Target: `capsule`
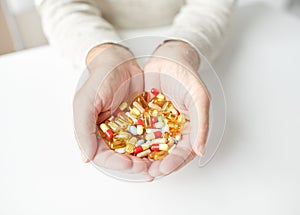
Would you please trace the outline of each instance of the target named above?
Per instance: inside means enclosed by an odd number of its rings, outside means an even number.
[[[148,92],[143,92],[141,95],[142,98],[148,103],[150,100],[150,96]]]
[[[114,114],[115,115],[116,115],[120,112],[125,110],[126,109],[128,105],[127,102],[123,102],[117,109]]]
[[[147,128],[146,131],[146,133],[152,133],[158,131],[162,131],[159,129],[151,128]]]
[[[118,140],[111,142],[109,146],[110,148],[114,150],[119,148],[123,148],[126,147],[126,142],[122,140]]]
[[[118,148],[114,150],[116,152],[122,154],[126,153],[125,152],[126,147],[122,147],[124,148]]]
[[[136,156],[140,158],[148,156],[151,152],[151,150],[149,149],[146,150],[141,152],[136,155]]]
[[[162,136],[162,132],[160,131],[154,131],[156,132],[146,134],[145,139],[147,140],[151,140],[159,138]]]
[[[150,114],[148,112],[144,112],[144,124],[145,128],[150,128],[152,123],[151,120],[152,115],[151,117]]]
[[[175,143],[174,144],[174,139],[171,137],[168,138],[168,143],[167,143],[170,149],[171,147],[172,149],[172,147]]]
[[[157,98],[153,98],[155,99],[152,99],[152,102],[157,105],[161,107],[165,104],[165,102],[167,101],[163,100]]]
[[[129,117],[122,111],[123,112],[119,112],[117,116],[128,124],[132,125],[133,124],[133,120]]]
[[[166,115],[166,119],[173,121],[176,121],[177,119],[177,115],[175,115],[171,113],[167,113]]]
[[[154,127],[158,129],[160,129],[164,127],[164,123],[162,122],[158,122],[154,124]]]
[[[163,138],[158,138],[150,141],[150,145],[155,144],[162,144],[166,143],[167,139]]]
[[[137,127],[133,125],[129,127],[128,130],[132,135],[137,135]]]
[[[149,143],[145,143],[141,145],[135,147],[133,153],[136,154],[140,153],[141,152],[150,148],[150,144]]]
[[[138,119],[137,124],[137,133],[138,135],[142,135],[144,131],[144,126],[143,128],[144,123],[142,119]]]
[[[146,142],[142,139],[140,139],[136,142],[135,146],[139,146],[145,143]]]
[[[168,151],[169,149],[169,148],[168,144],[164,143],[163,144],[159,144],[155,143],[157,144],[152,144],[150,149],[152,150],[150,151]]]
[[[161,110],[161,107],[160,106],[156,104],[151,101],[151,102],[148,103],[148,106],[153,109],[155,110],[159,110],[157,111]]]
[[[141,113],[137,108],[133,107],[131,108],[130,109],[130,114],[136,118],[139,118],[141,114]]]
[[[102,123],[101,125],[100,123],[100,128],[106,136],[108,139],[113,139],[113,133],[111,129],[104,123]]]
[[[124,113],[133,121],[133,124],[136,124],[137,120],[137,118],[136,118],[129,112]]]
[[[184,114],[180,114],[177,118],[176,120],[178,122],[176,123],[183,124],[186,122],[186,118]]]
[[[167,156],[168,154],[168,152],[164,151],[152,151],[149,155],[148,153],[148,158],[155,160],[161,160]]]
[[[148,107],[148,100],[147,102],[143,96],[140,96],[136,98],[136,101],[141,104],[141,105],[144,109]]]
[[[115,133],[119,132],[120,131],[120,127],[115,123],[113,121],[109,121],[107,124],[110,129]]]
[[[164,95],[159,92],[156,88],[152,88],[151,91],[151,92],[155,97],[159,99],[164,100],[165,96],[164,98]]]
[[[182,130],[183,126],[180,124],[174,123],[176,122],[169,121],[168,124],[169,128],[173,130],[178,130],[178,131]]]
[[[163,113],[170,112],[174,115],[178,115],[178,112],[175,108],[173,104],[169,101],[167,101],[167,103],[166,101],[162,107],[162,111],[165,112]]]
[[[134,106],[132,107],[135,107],[140,113],[144,113],[145,109],[143,107],[139,102],[135,101],[134,101],[132,105]]]
[[[121,131],[117,134],[116,134],[114,139],[119,139],[128,140],[133,136],[129,133],[124,131]]]
[[[116,117],[114,121],[116,125],[117,124],[122,130],[126,130],[130,124],[129,124],[125,121],[118,117]]]
[[[137,143],[137,139],[136,137],[132,137],[128,142],[127,140],[127,144],[125,149],[125,153],[130,154],[132,154],[135,147],[136,141]]]

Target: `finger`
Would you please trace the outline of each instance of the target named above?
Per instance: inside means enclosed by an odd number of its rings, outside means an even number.
[[[128,173],[145,173],[150,165],[150,161],[145,159],[146,160],[129,155],[116,153],[112,150],[110,150],[106,144],[102,139],[99,139],[99,147],[96,155],[93,161],[97,166],[113,170],[117,170]]]
[[[153,176],[154,177],[162,176],[163,175],[167,175],[177,170],[183,166],[191,160],[195,155],[193,151],[189,142],[190,138],[189,139],[189,135],[183,135],[182,139],[174,149],[173,149],[171,153],[162,160],[160,161],[154,161],[150,167],[149,170],[149,174]]]

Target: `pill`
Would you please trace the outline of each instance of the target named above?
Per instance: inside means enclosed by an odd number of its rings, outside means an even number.
[[[137,127],[132,125],[133,126],[130,126],[128,130],[129,130],[129,132],[133,135],[137,135]]]
[[[150,151],[162,151],[160,150],[164,151],[168,151],[169,147],[168,144],[164,143],[163,144],[159,144],[155,143],[157,144],[152,144],[150,149],[152,150]]]
[[[127,102],[125,102],[121,103],[121,104],[117,109],[114,114],[116,115],[120,112],[125,110],[126,109],[128,105]]]
[[[176,118],[177,123],[184,124],[186,122],[186,118],[184,114],[180,114],[177,118],[177,120]]]
[[[147,112],[145,112],[144,115],[144,124],[145,128],[150,128],[152,123],[151,122],[151,117],[153,116],[149,116],[151,115]]]
[[[150,144],[149,143],[145,143],[141,145],[135,147],[133,153],[136,154],[140,153],[141,152],[150,148]]]
[[[146,133],[153,133],[157,131],[162,131],[160,129],[152,128],[147,128],[146,131]]]
[[[120,131],[119,133],[115,135],[115,139],[119,139],[128,140],[133,136],[129,133],[124,131]]]
[[[177,133],[174,138],[178,141],[180,141],[182,136],[181,133]]]
[[[169,132],[169,128],[168,124],[165,124],[163,128],[161,130],[163,133],[168,132]]]
[[[150,116],[151,123],[153,123],[153,124],[157,122],[158,121],[158,117],[152,116]],[[160,118],[161,118],[161,117],[160,116]]]
[[[160,129],[158,128],[163,128],[164,127],[164,123],[162,122],[158,122],[154,124],[154,127]]]
[[[117,116],[128,124],[132,125],[133,124],[133,120],[129,117],[122,111],[118,113]]]
[[[150,108],[157,110],[161,110],[161,107],[156,104],[152,102],[149,102],[148,105]]]
[[[152,140],[158,138],[162,136],[162,132],[160,131],[154,131],[156,132],[146,134],[145,137],[146,140]]]
[[[168,155],[168,152],[164,151],[152,151],[149,155],[148,153],[148,158],[155,160],[161,160]]]
[[[144,100],[148,103],[150,100],[150,96],[148,92],[144,91],[141,95],[141,98],[142,96]]]
[[[158,138],[150,141],[150,145],[155,144],[159,144],[168,142],[167,141],[167,139],[163,138]]]
[[[146,150],[141,152],[136,155],[136,156],[140,158],[148,156],[151,152],[151,150],[149,149]]]
[[[137,122],[137,133],[138,135],[142,135],[144,130],[144,126],[143,128],[144,123],[142,119],[138,119]]]
[[[148,107],[148,103],[143,96],[138,96],[140,97],[137,97],[136,101],[139,102],[144,109]]]
[[[157,98],[163,100],[165,98],[164,95],[159,92],[156,88],[152,88],[151,91],[152,94]]]
[[[168,138],[168,143],[167,143],[170,149],[174,144],[174,139],[171,137]]]
[[[113,133],[111,129],[104,123],[102,123],[101,125],[100,123],[100,128],[106,136],[108,139],[113,139]]]
[[[111,121],[110,120],[107,124],[110,129],[115,133],[119,132],[120,131],[120,127],[118,125]]]
[[[114,150],[120,148],[122,148],[126,147],[126,142],[122,140],[117,140],[112,142],[111,142],[109,146],[110,146],[110,148]]]
[[[116,117],[114,121],[119,127],[123,130],[127,129],[130,124],[129,124],[125,121],[118,117]]]
[[[133,107],[135,107],[140,113],[144,113],[145,110],[139,102],[135,101],[133,103]]]
[[[114,151],[118,153],[123,154],[125,153],[125,147],[121,148],[118,148],[114,150]]]
[[[136,137],[132,137],[127,143],[125,150],[125,153],[129,154],[133,153],[133,151],[135,147],[136,141],[137,143],[137,139]]]
[[[130,120],[132,120],[135,125],[137,121],[137,117],[136,119],[133,115],[132,116],[130,112],[126,112],[125,114],[130,118],[132,119]]]
[[[135,117],[135,118],[139,118],[140,114],[141,114],[139,110],[137,108],[133,107],[134,108],[130,108],[130,111],[131,115]]]
[[[157,99],[159,98],[154,98],[152,101],[153,103],[161,107],[165,104],[165,100]]]
[[[144,144],[146,142],[142,139],[140,139],[136,142],[135,146],[138,146]]]

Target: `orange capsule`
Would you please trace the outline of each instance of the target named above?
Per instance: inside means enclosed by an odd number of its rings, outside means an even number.
[[[123,148],[127,146],[126,145],[125,141],[119,140],[111,142],[109,146],[110,146],[110,148],[114,150],[119,148]]]

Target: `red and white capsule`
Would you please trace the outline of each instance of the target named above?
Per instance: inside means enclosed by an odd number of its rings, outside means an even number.
[[[103,122],[100,126],[100,130],[101,129],[108,139],[113,139],[113,133],[111,129],[104,123]]]
[[[168,151],[169,149],[169,148],[168,144],[164,143],[162,144],[152,144],[150,149],[152,150],[150,151]]]
[[[138,119],[136,125],[137,123],[137,133],[138,135],[142,135],[144,131],[144,123],[142,119]]]
[[[133,153],[135,154],[139,154],[139,153],[144,151],[150,148],[150,144],[149,143],[145,143],[143,144],[138,146],[134,148],[134,149]]]
[[[145,139],[147,140],[151,140],[156,139],[162,137],[162,132],[160,131],[154,131],[156,132],[146,134]]]
[[[157,98],[161,100],[165,100],[163,99],[165,98],[163,94],[159,92],[156,88],[152,88],[151,91],[152,94]]]

